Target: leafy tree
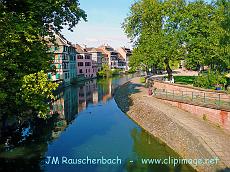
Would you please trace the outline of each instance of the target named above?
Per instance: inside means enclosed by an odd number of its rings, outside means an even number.
[[[17,97],[16,102],[17,100],[17,105],[22,106],[23,106],[22,102],[26,104],[28,109],[32,109],[33,111],[37,112],[38,116],[42,118],[46,118],[49,111],[49,109],[47,106],[47,102],[43,100],[55,99],[52,93],[53,90],[58,87],[58,84],[56,83],[49,82],[47,74],[43,70],[34,74],[25,75],[22,80],[23,85],[22,85],[20,93],[16,93]]]
[[[28,106],[37,106],[29,104],[23,98],[18,99],[19,96],[23,97],[25,93],[22,90],[22,86],[25,85],[25,78],[30,79],[30,74],[39,74],[43,70],[46,74],[50,69],[50,65],[52,62],[51,55],[47,53],[48,51],[47,43],[43,38],[48,36],[52,39],[53,32],[59,32],[63,27],[63,25],[68,25],[70,30],[77,24],[80,19],[86,20],[86,14],[81,8],[80,10],[78,1],[74,0],[41,0],[37,1],[31,0],[0,0],[0,31],[1,35],[0,40],[0,60],[1,64],[0,73],[0,115],[8,115],[12,114],[18,116],[22,115],[24,112],[28,112]],[[36,79],[38,83],[43,83],[39,86],[47,84],[45,80],[38,80]],[[32,97],[40,102],[40,96]],[[18,103],[19,100],[23,102]]]
[[[176,60],[182,56],[183,49],[181,37],[180,27],[180,23],[182,19],[181,14],[183,10],[184,2],[179,0],[171,1],[167,1],[163,2],[155,0],[156,1],[148,0],[142,0],[135,3],[131,8],[131,13],[125,20],[123,27],[128,37],[135,41],[134,47],[135,46],[133,54],[130,64],[134,66],[138,66],[138,64],[143,64],[145,66],[146,70],[151,67],[158,67],[163,65],[164,63],[170,79],[172,76],[172,71],[170,65],[170,61]]]
[[[107,64],[103,64],[102,66],[102,70],[98,72],[98,76],[103,77],[108,77],[112,76],[112,72],[108,65]]]
[[[146,71],[150,68],[155,67],[159,61],[158,62],[156,58],[153,57],[157,56],[157,53],[153,51],[157,49],[153,46],[156,44],[152,44],[152,43],[157,40],[151,35],[156,33],[159,31],[159,27],[161,27],[161,20],[160,15],[161,5],[158,1],[142,0],[144,1],[139,1],[133,4],[130,10],[130,14],[125,20],[123,24],[123,27],[128,37],[133,41],[135,46],[133,52],[133,54],[130,59],[130,65],[135,68],[136,68],[140,67]]]
[[[152,66],[161,66],[163,62],[164,64],[170,79],[172,76],[171,63],[178,60],[185,59],[189,68],[200,68],[205,65],[209,65],[212,70],[217,70],[219,71],[228,69],[230,61],[229,53],[230,38],[229,33],[230,24],[229,13],[230,9],[229,0],[221,0],[211,3],[206,3],[201,0],[187,3],[182,0],[169,0],[165,1],[151,0],[139,0],[132,5],[129,16],[125,20],[123,24],[124,31],[127,35],[134,43],[134,50],[130,65],[135,66],[133,67],[145,66],[146,70]]]
[[[221,1],[210,4],[206,3],[203,1],[197,1],[189,3],[186,7],[185,11],[185,19],[183,24],[184,28],[186,47],[188,52],[186,60],[188,67],[193,68],[199,68],[205,65],[209,65],[212,70],[217,70],[222,71],[220,70],[226,69],[229,63],[229,35],[230,33],[226,26],[228,24],[223,25],[227,18],[226,12],[225,12],[224,8],[226,8],[225,0]]]

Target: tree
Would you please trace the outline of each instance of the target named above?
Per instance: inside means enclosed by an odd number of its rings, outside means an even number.
[[[227,20],[226,9],[227,5],[227,1],[223,0],[223,1],[216,2],[212,4],[205,3],[204,1],[198,1],[192,2],[187,5],[185,9],[185,19],[183,25],[184,29],[186,46],[188,53],[186,60],[188,66],[192,68],[199,68],[205,65],[209,65],[212,70],[216,70],[220,71],[224,69],[228,66],[229,62],[229,35],[230,33],[226,26],[228,25],[223,23]]]
[[[131,55],[130,64],[131,66],[137,68],[139,67],[144,68],[145,72],[146,71],[159,63],[154,56],[157,55],[155,51],[154,53],[155,48],[153,42],[156,40],[155,37],[152,37],[152,34],[157,33],[162,24],[161,23],[160,13],[161,9],[161,5],[158,1],[142,0],[144,1],[139,1],[133,4],[130,10],[130,14],[125,20],[123,24],[123,27],[127,35],[134,43],[134,49],[132,57]]]
[[[163,2],[155,0],[142,0],[137,2],[131,7],[131,11],[129,16],[125,20],[123,27],[128,37],[135,41],[134,48],[133,56],[131,58],[131,65],[136,65],[137,67],[140,62],[146,66],[146,70],[151,67],[158,67],[163,65],[164,63],[170,80],[172,77],[172,70],[170,66],[170,62],[181,58],[183,54],[183,49],[181,35],[181,30],[180,23],[183,18],[181,16],[185,3],[181,0],[165,1]]]
[[[54,99],[54,95],[52,93],[53,90],[58,87],[58,84],[56,83],[49,82],[47,74],[43,70],[34,74],[25,75],[22,80],[23,84],[19,93],[16,94],[17,99],[16,99],[18,107],[19,106],[26,106],[21,103],[26,103],[28,109],[32,110],[38,114],[38,117],[42,118],[46,118],[48,113],[49,113],[49,109],[45,100],[47,100]]]
[[[108,65],[107,64],[103,64],[102,66],[102,70],[98,72],[98,76],[103,77],[107,77],[107,78],[111,76],[112,76],[112,72]]]
[[[63,25],[68,25],[70,31],[77,23],[81,19],[86,20],[86,14],[81,8],[80,10],[78,1],[74,0],[41,0],[37,1],[29,0],[0,0],[0,7],[1,12],[0,17],[0,31],[1,35],[0,40],[0,60],[1,64],[0,73],[0,115],[14,115],[19,116],[28,111],[28,102],[21,98],[19,104],[18,97],[23,97],[25,93],[22,91],[22,87],[25,83],[25,78],[31,74],[39,75],[39,72],[43,70],[46,74],[50,69],[50,65],[52,62],[51,55],[47,53],[48,51],[47,43],[44,39],[44,37],[48,36],[52,38],[53,32],[59,32],[63,27]],[[36,99],[36,98],[40,99],[39,92],[36,97],[36,93],[33,98]],[[36,77],[37,82],[43,82],[45,85],[47,81],[43,80],[39,81]]]
[[[130,64],[137,67],[141,63],[148,68],[151,66],[157,66],[160,64],[164,63],[170,80],[172,77],[172,72],[170,63],[177,60],[185,59],[189,68],[199,68],[205,65],[209,65],[212,70],[226,70],[229,66],[230,59],[229,54],[230,33],[229,10],[230,9],[229,0],[219,0],[210,4],[200,0],[187,3],[182,0],[169,0],[165,1],[151,0],[139,0],[132,5],[129,16],[125,20],[123,26],[124,30],[127,35],[134,43],[134,52]]]

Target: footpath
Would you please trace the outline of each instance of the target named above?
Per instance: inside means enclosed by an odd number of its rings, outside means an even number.
[[[201,119],[190,113],[165,103],[159,99],[155,98],[152,96],[148,96],[148,89],[141,84],[139,78],[133,78],[130,82],[122,86],[117,92],[114,99],[117,101],[119,107],[131,118],[144,129],[156,137],[160,139],[177,152],[182,157],[188,159],[209,159],[218,158],[219,160],[217,164],[212,162],[196,166],[192,165],[196,170],[204,172],[230,172],[230,134],[207,121]]]

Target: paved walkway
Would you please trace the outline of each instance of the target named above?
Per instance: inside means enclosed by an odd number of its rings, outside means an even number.
[[[175,69],[177,70],[173,70],[173,76],[198,76],[199,72],[197,71],[184,70],[180,69]],[[165,71],[163,71],[163,74],[157,74],[150,77],[151,78],[158,78],[160,81],[164,76],[168,76],[167,72]]]
[[[212,155],[215,155],[220,158],[225,167],[230,167],[230,133],[228,133],[217,127],[211,124],[207,121],[205,121],[197,117],[192,114],[182,110],[178,108],[162,102],[162,101],[156,98],[147,95],[147,89],[143,87],[139,87],[137,88],[141,91],[132,95],[133,96],[137,96],[139,101],[144,103],[151,107],[152,107],[161,111],[173,120],[178,123],[182,126],[187,129],[194,135],[202,141],[208,149],[210,149]],[[138,84],[139,84],[139,78],[134,78],[131,83]]]

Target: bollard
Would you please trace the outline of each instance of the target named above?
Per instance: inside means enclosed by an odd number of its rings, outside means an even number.
[[[151,96],[152,95],[152,91],[149,87],[148,91],[148,95]]]

